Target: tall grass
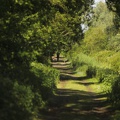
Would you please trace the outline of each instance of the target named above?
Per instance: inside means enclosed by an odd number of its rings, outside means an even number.
[[[118,56],[120,53],[113,54],[115,53],[111,51],[101,51],[98,53],[91,56],[84,53],[82,51],[78,46],[75,46],[71,51],[67,53],[67,57],[71,62],[72,65],[75,70],[81,70],[85,72],[86,72],[87,77],[92,78],[90,77],[94,77],[97,78],[99,83],[103,83],[104,84],[103,91],[104,91],[108,94],[108,98],[111,102],[113,104],[116,106],[120,106],[120,93],[118,92],[120,89],[120,75],[119,70],[120,66],[119,61],[120,57]],[[82,69],[83,68],[85,69]]]

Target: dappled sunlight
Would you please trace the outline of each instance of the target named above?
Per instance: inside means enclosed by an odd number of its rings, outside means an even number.
[[[74,73],[73,69],[68,66],[70,65],[63,63],[64,64],[60,63],[59,62],[58,67],[56,63],[56,65],[54,65],[61,73],[60,77],[60,81],[57,86],[57,88],[56,95],[53,97],[48,106],[45,113],[42,113],[49,116],[45,117],[45,115],[42,120],[102,120],[109,120],[110,118],[111,117],[107,115],[111,113],[110,108],[111,107],[107,101],[106,96],[106,94],[102,93],[101,94],[101,90],[97,91],[95,86],[100,87],[99,85],[101,85],[95,80],[97,79],[92,79],[85,76],[78,76],[78,74]]]
[[[67,81],[62,81],[58,84],[58,88],[62,88],[61,89],[63,88],[66,89],[77,90],[81,90],[85,89],[85,86],[74,83],[74,80],[71,80]]]
[[[52,104],[49,105],[49,106],[51,109],[51,111],[48,111],[49,115],[52,116],[53,114],[57,114],[54,116],[58,117],[54,120],[74,120],[76,118],[80,120],[101,120],[102,117],[102,120],[108,120],[103,118],[109,118],[109,116],[107,116],[110,111],[109,110],[110,107],[107,102],[105,98],[106,95],[104,94],[96,94],[92,92],[81,90],[65,89],[61,88],[63,89],[58,89],[57,94],[53,99]],[[47,120],[49,120],[48,118]]]

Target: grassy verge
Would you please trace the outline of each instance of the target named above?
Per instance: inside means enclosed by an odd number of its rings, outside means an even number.
[[[82,80],[74,80],[70,79],[72,80],[61,81],[57,86],[58,89],[68,89],[75,90],[84,91],[88,91],[88,86],[91,91],[92,92],[99,94],[104,92],[105,85],[102,83],[98,83],[98,80],[96,78],[92,78],[88,79],[90,78],[86,78]],[[80,72],[75,74],[76,77],[80,75],[81,73],[81,78],[84,77],[84,73]]]
[[[58,84],[57,87],[59,89],[65,89],[78,90],[86,90],[86,87],[83,85],[78,84],[79,81],[75,80],[70,80],[68,81],[64,81]]]

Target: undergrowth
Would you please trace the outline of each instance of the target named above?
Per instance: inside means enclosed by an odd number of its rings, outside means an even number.
[[[102,84],[100,89],[102,89],[108,95],[108,99],[112,104],[113,105],[119,108],[120,106],[120,93],[118,92],[120,88],[120,80],[119,67],[118,65],[119,61],[115,64],[116,66],[113,65],[113,62],[108,61],[108,57],[112,61],[111,59],[113,55],[110,51],[106,58],[104,55],[102,60],[99,59],[101,55],[101,53],[93,56],[87,55],[81,52],[78,51],[80,51],[79,48],[72,48],[74,49],[69,52],[68,52],[66,56],[70,60],[73,67],[76,71],[80,71],[82,70],[87,73],[86,74],[88,78],[96,78],[98,82],[98,83]],[[108,53],[108,52],[105,51],[105,53]],[[102,61],[106,61],[106,62],[102,62]],[[118,57],[117,59],[120,57],[116,56]],[[72,52],[75,51],[77,52]],[[115,57],[114,59],[116,60]]]

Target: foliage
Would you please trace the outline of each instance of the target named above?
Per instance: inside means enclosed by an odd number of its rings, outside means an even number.
[[[88,29],[85,33],[84,39],[82,44],[83,46],[84,52],[87,54],[93,54],[97,52],[100,52],[101,50],[105,50],[108,43],[112,36],[116,34],[116,30],[114,26],[114,21],[115,17],[114,19],[115,14],[111,12],[107,9],[107,7],[104,3],[100,2],[95,9],[93,9],[92,19],[91,24],[89,27],[89,31]]]
[[[35,0],[37,1],[29,0],[0,0],[0,28],[0,56],[0,102],[1,106],[0,111],[0,119],[8,120],[6,119],[14,120],[18,119],[29,120],[32,114],[44,105],[44,102],[48,101],[50,97],[54,93],[59,77],[59,72],[49,66],[51,57],[55,52],[59,52],[66,51],[70,50],[76,42],[80,44],[80,49],[78,46],[70,51],[68,56],[71,60],[74,68],[77,68],[84,65],[88,76],[91,77],[97,76],[101,82],[110,83],[110,98],[113,103],[118,105],[120,100],[120,95],[117,91],[120,89],[119,80],[120,67],[119,38],[119,2],[112,0],[107,0],[108,2],[111,1],[115,4],[108,4],[109,8],[117,12],[118,16],[112,12],[111,13],[103,3],[99,4],[94,11],[92,15],[92,22],[90,21],[89,27],[88,31],[84,35],[81,25],[83,22],[83,18],[88,19],[91,12],[91,5],[93,4],[93,0],[53,0]],[[83,40],[81,43],[81,38]]]
[[[99,52],[100,50],[105,49],[107,42],[107,38],[106,40],[107,36],[108,35],[106,35],[104,30],[103,30],[102,26],[97,26],[99,27],[92,27],[85,33],[85,37],[83,43],[84,48],[86,53],[89,54],[94,54],[95,52]]]
[[[88,66],[88,70],[87,68],[86,73],[87,77],[92,78],[96,76],[96,67],[90,66]]]
[[[120,50],[120,34],[118,32],[118,34],[112,37],[108,45],[108,49],[111,50],[113,50],[114,48],[115,52],[119,52]]]
[[[120,4],[119,6],[120,2],[119,0],[106,0],[107,6],[109,9],[110,10],[114,12],[115,13],[116,13],[114,22],[115,24],[116,29],[119,31],[120,27]]]
[[[120,15],[120,6],[119,5],[120,1],[118,0],[106,0],[107,6],[108,4],[109,9],[115,12],[119,15]]]
[[[72,64],[77,68],[84,66],[86,66],[86,75],[89,77],[96,77],[98,80],[98,82],[104,84],[105,87],[101,88],[108,94],[108,99],[110,100],[112,104],[116,106],[120,106],[120,93],[118,92],[120,88],[120,84],[119,86],[120,80],[120,61],[119,42],[120,42],[119,31],[117,31],[116,26],[114,22],[115,18],[115,13],[113,13],[109,11],[104,3],[99,3],[93,11],[94,11],[93,17],[90,25],[88,30],[86,31],[85,32],[84,38],[80,45],[74,45],[72,49],[66,54],[68,54],[68,58],[71,59]]]
[[[50,98],[50,97],[53,93],[54,91],[55,93],[56,86],[58,82],[59,78],[59,71],[56,70],[52,68],[46,66],[40,63],[36,63],[35,62],[31,63],[31,71],[35,77],[33,80],[34,80],[33,82],[31,81],[35,91],[40,91],[40,95],[41,94],[43,99],[46,100]]]
[[[0,76],[1,74],[0,80],[1,84],[0,85],[1,96],[0,99],[1,103],[3,103],[0,109],[0,118],[5,120],[9,118],[9,119],[14,120],[20,119],[26,120],[24,119],[30,120],[29,116],[43,106],[45,102],[47,102],[50,96],[54,93],[57,82],[59,78],[59,72],[55,70],[50,67],[50,59],[53,54],[58,51],[65,51],[69,50],[74,43],[79,41],[79,39],[83,38],[83,31],[80,26],[81,22],[81,15],[90,10],[91,8],[91,4],[93,4],[93,0],[79,0],[81,1],[75,0],[47,0],[49,1],[43,0],[35,0],[37,1],[31,0],[1,0],[0,3],[0,37]]]
[[[119,120],[120,116],[120,111],[116,111],[114,117],[113,115],[113,120]]]
[[[44,102],[48,100],[55,91],[56,87],[59,77],[59,72],[56,70],[39,63],[32,63],[31,66],[31,71],[27,71],[26,74],[26,80],[23,82],[15,80],[12,80],[9,78],[0,77],[0,99],[1,107],[0,112],[1,114],[0,119],[4,119],[7,120],[9,116],[9,119],[11,120],[16,120],[16,119],[20,120],[22,119],[27,120],[31,118],[34,112],[34,114],[35,114],[37,110],[44,106]],[[23,78],[25,79],[25,77],[20,77],[20,79]]]
[[[119,109],[120,107],[120,95],[119,91],[120,87],[120,75],[118,75],[114,81],[114,83],[112,85],[112,90],[110,95],[110,99],[114,106]]]
[[[33,110],[33,103],[32,103],[34,96],[34,94],[31,89],[30,86],[27,86],[21,85],[16,82],[14,82],[8,78],[6,78],[0,77],[0,102],[1,106],[0,113],[0,119],[2,119],[7,120],[9,117],[9,120],[14,120],[18,119],[19,120],[23,119],[26,120],[31,118],[32,116],[31,117]],[[22,115],[24,116],[21,116]]]

